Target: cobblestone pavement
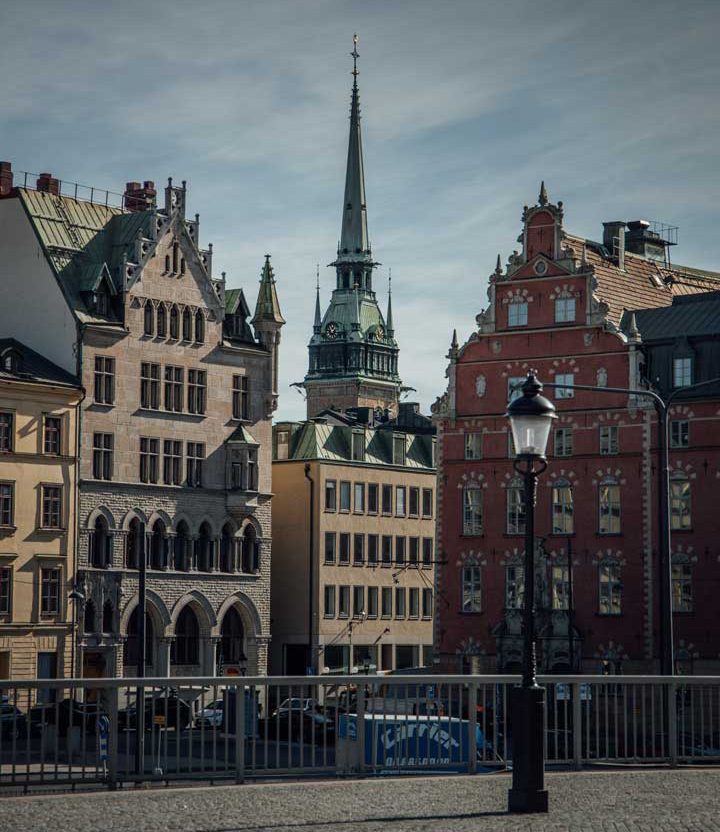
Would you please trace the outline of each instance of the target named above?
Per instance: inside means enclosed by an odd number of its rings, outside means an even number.
[[[322,832],[456,832],[508,830],[530,832],[720,832],[720,769],[553,773],[546,777],[551,800],[549,815],[511,816],[506,813],[506,795],[510,780],[509,775],[425,777],[380,780],[332,781],[152,790],[136,789],[113,793],[72,794],[5,798],[0,807],[0,832],[105,832],[110,829],[130,832],[284,832]]]

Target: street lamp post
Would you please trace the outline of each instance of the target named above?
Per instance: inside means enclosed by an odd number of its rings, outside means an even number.
[[[79,609],[85,602],[85,596],[78,588],[73,588],[68,597],[73,605],[73,616],[71,646],[71,678],[77,678],[78,675],[76,665],[76,655],[78,651],[77,643],[78,637],[79,615],[78,616]]]
[[[524,599],[523,610],[523,651],[522,684],[510,690],[510,708],[513,730],[513,780],[508,795],[508,808],[510,812],[531,813],[548,812],[548,794],[544,784],[543,730],[544,689],[537,684],[536,673],[535,634],[535,568],[534,512],[538,477],[547,467],[545,451],[552,423],[556,417],[554,404],[540,394],[543,388],[532,370],[521,388],[523,394],[511,402],[507,411],[516,450],[515,469],[524,478],[525,524]]]

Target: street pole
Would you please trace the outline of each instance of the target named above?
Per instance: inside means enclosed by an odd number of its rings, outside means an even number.
[[[138,549],[139,565],[139,599],[137,611],[138,615],[138,654],[137,677],[142,680],[145,675],[146,653],[146,573],[147,561],[145,528],[143,524],[140,528],[139,539],[136,543]],[[145,731],[144,718],[144,685],[138,685],[136,692],[136,739],[135,760],[136,774],[141,776],[144,772],[144,735]]]
[[[569,653],[568,651],[570,674],[577,672],[574,665],[574,646],[573,623],[573,574],[572,551],[572,539],[568,536],[567,545],[568,571],[568,622],[569,644]]]

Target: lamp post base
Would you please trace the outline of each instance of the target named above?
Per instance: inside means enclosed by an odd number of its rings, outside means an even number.
[[[539,687],[531,688],[514,687],[510,691],[510,711],[512,719],[513,737],[513,776],[512,787],[508,793],[508,811],[512,813],[548,813],[548,793],[544,785],[543,710],[545,690]]]

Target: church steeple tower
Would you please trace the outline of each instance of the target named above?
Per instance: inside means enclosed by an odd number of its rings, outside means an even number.
[[[357,64],[359,56],[357,49],[358,37],[353,37],[353,78],[350,113],[350,124],[340,239],[336,259],[329,265],[336,269],[336,286],[325,314],[320,319],[319,284],[317,290],[315,319],[309,349],[309,367],[304,383],[307,394],[308,419],[327,408],[343,409],[360,406],[396,410],[401,383],[397,371],[398,349],[393,330],[391,305],[387,327],[373,290],[373,269],[380,264],[373,261],[368,232]]]

